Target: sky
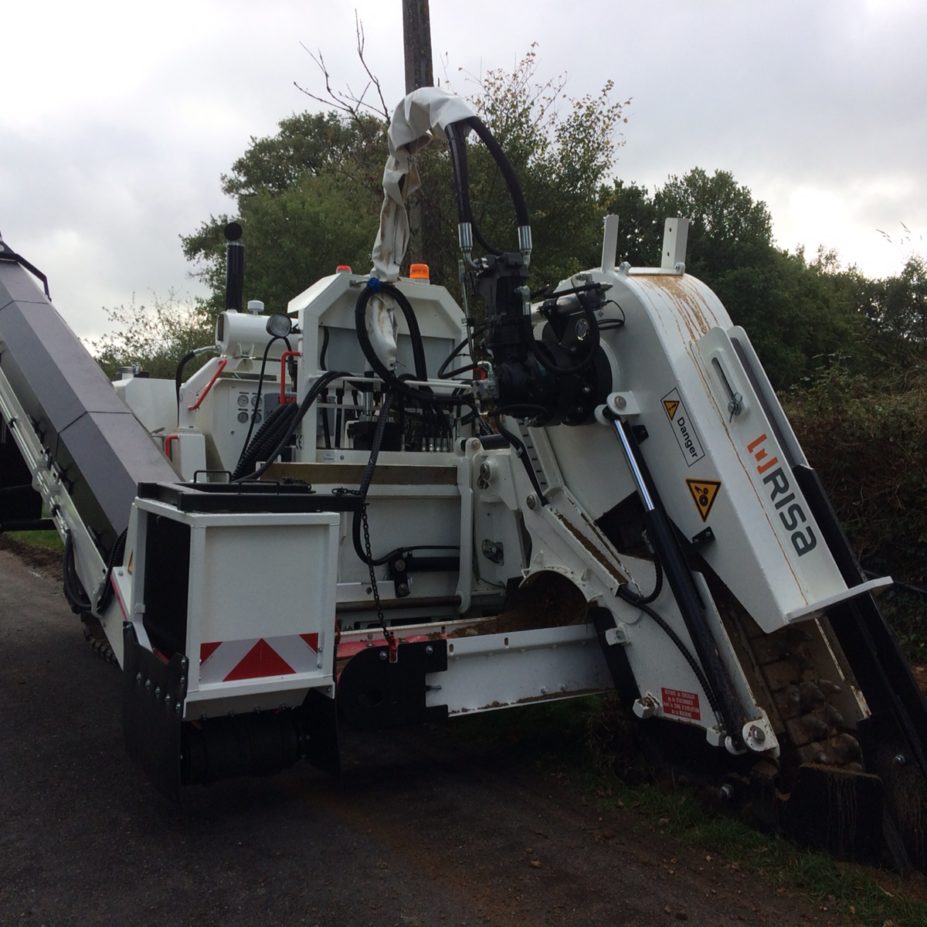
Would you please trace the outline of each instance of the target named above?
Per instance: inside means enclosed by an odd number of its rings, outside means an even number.
[[[365,26],[367,58],[392,109],[404,93],[401,0],[160,0],[156,5],[106,0],[32,0],[29,4],[0,0],[0,81],[0,235],[48,276],[55,305],[79,335],[92,340],[108,329],[103,307],[151,303],[155,298],[190,300],[202,292],[181,252],[180,237],[213,215],[233,210],[220,188],[220,177],[245,150],[251,138],[274,134],[278,121],[301,110],[322,108],[294,87],[294,81],[321,94],[322,78],[306,49],[323,52],[335,85],[362,89],[365,80],[355,55],[355,10]],[[927,254],[927,195],[923,168],[927,146],[927,5],[917,0],[577,0],[470,0],[467,4],[430,0],[435,77],[466,92],[486,69],[511,67],[537,42],[539,79],[567,74],[566,93],[579,98],[614,80],[614,100],[630,99],[615,175],[653,188],[695,166],[728,170],[770,208],[777,245],[813,254],[821,244],[872,277],[898,273],[909,253]]]

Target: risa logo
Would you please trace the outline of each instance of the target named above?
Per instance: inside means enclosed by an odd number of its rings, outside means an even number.
[[[779,517],[781,523],[790,536],[791,542],[799,557],[803,556],[816,548],[817,541],[811,527],[807,525],[808,519],[791,486],[787,470],[780,465],[777,456],[769,457],[763,445],[768,440],[765,432],[748,444],[746,450],[757,462],[756,470],[768,492],[769,498]]]

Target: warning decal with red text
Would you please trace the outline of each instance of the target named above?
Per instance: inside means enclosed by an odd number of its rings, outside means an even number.
[[[692,720],[701,720],[699,698],[697,693],[665,688],[662,688],[662,705],[664,714]]]

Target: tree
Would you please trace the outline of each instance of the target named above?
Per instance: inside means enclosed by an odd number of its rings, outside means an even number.
[[[209,314],[205,306],[198,304],[192,306],[179,304],[171,293],[165,301],[153,295],[153,303],[148,305],[132,303],[113,308],[103,308],[111,326],[111,331],[91,343],[91,351],[110,379],[116,379],[121,368],[140,367],[153,377],[173,378],[178,360],[188,351],[212,343],[214,339]]]
[[[662,242],[663,220],[657,212],[653,197],[646,188],[635,183],[616,179],[609,185],[603,185],[599,193],[598,210],[602,215],[613,214],[619,216],[618,235],[618,250],[619,261],[626,261],[633,266],[651,266],[658,261]]]
[[[384,121],[348,95],[329,93],[336,110],[321,114],[301,114],[282,121],[275,136],[255,139],[222,179],[222,190],[236,201],[236,216],[245,229],[247,294],[281,310],[290,298],[343,262],[366,271],[382,199],[381,177],[387,152]],[[491,69],[478,85],[471,103],[504,148],[523,184],[531,212],[535,248],[534,279],[553,283],[596,260],[600,231],[596,192],[613,165],[624,104],[611,102],[611,82],[597,95],[574,99],[564,94],[565,78],[538,81],[536,49],[532,48],[511,72]],[[431,264],[432,278],[453,287],[457,277],[457,217],[445,140],[437,139],[417,156],[423,181],[423,254],[411,256]],[[486,237],[504,249],[515,248],[515,222],[494,163],[481,145],[473,144],[470,155],[470,177],[477,220]],[[217,215],[183,238],[184,251],[212,292],[208,302],[214,312],[223,305],[224,249],[222,231],[229,217]],[[324,60],[317,59],[330,87]]]
[[[719,170],[710,175],[704,169],[696,167],[680,177],[672,176],[650,196],[646,188],[617,181],[602,191],[602,211],[618,213],[620,258],[635,265],[652,266],[659,258],[665,217],[687,217],[690,221],[685,269],[714,289],[735,323],[744,325],[774,385],[788,386],[838,358],[864,364],[863,323],[859,309],[863,291],[857,271],[842,271],[834,255],[823,252],[810,264],[801,253],[790,254],[774,246],[771,216],[764,202],[756,200],[746,186],[737,183],[731,172]]]
[[[764,202],[755,200],[747,186],[738,184],[730,172],[717,169],[711,176],[701,168],[694,168],[682,177],[671,176],[654,197],[655,210],[662,216],[685,216],[691,218],[687,270],[710,281],[735,267],[761,264],[768,259],[773,246],[771,216]]]
[[[877,349],[884,365],[905,369],[923,361],[927,355],[927,261],[915,255],[908,259],[899,275],[869,283],[864,313],[869,326],[873,346]]]
[[[628,121],[623,111],[630,101],[613,101],[614,85],[609,80],[597,94],[574,98],[567,95],[565,74],[542,82],[537,76],[537,48],[534,44],[511,72],[501,69],[488,70],[471,99],[477,113],[496,137],[521,181],[531,217],[533,239],[532,274],[535,283],[553,283],[598,262],[601,236],[601,217],[597,193],[609,176],[621,145],[620,127]],[[473,201],[481,210],[479,221],[489,239],[501,248],[514,248],[515,225],[508,199],[504,195],[502,181],[482,146],[476,146],[471,155]]]
[[[601,208],[619,215],[621,242],[629,251],[621,257],[636,265],[652,266],[660,252],[664,219],[668,217],[687,217],[690,221],[686,266],[688,271],[709,283],[734,267],[761,264],[768,259],[774,249],[771,217],[765,203],[755,200],[747,187],[738,184],[730,172],[718,170],[711,175],[697,166],[682,176],[672,176],[650,196],[645,188],[617,181],[601,192]]]
[[[375,231],[382,192],[380,184],[385,149],[382,123],[368,115],[349,120],[331,112],[324,114],[304,113],[281,120],[276,136],[252,139],[247,151],[235,161],[229,174],[222,176],[222,190],[236,201],[236,217],[245,230],[246,256],[246,298],[258,298],[275,311],[284,311],[288,301],[320,277],[333,272],[337,264],[367,265]],[[182,238],[184,253],[211,292],[205,304],[212,315],[224,308],[225,268],[225,243],[223,229],[230,220],[229,215],[212,216],[194,232]]]

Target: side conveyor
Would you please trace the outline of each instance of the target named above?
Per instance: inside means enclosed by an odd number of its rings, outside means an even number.
[[[0,239],[0,368],[48,455],[48,461],[59,471],[80,516],[105,561],[127,522],[139,482],[174,482],[177,476],[142,425],[118,397],[103,372],[21,263],[13,251]]]

